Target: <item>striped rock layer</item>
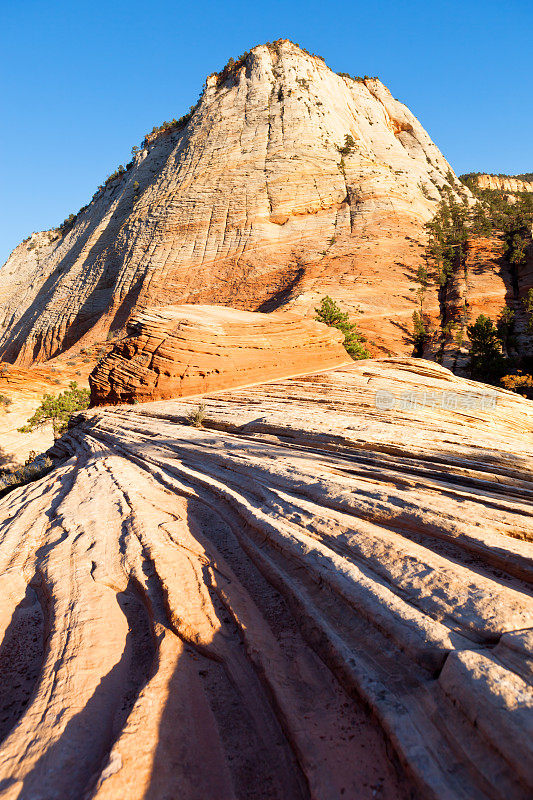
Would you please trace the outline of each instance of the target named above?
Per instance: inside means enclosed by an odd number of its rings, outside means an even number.
[[[129,337],[118,342],[111,353],[100,362],[90,377],[91,405],[165,399],[205,393],[213,390],[264,382],[273,378],[288,377],[346,364],[352,361],[343,346],[344,336],[340,331],[315,321],[303,319],[290,312],[266,314],[247,312],[219,306],[169,306],[148,309],[132,319],[128,326]]]
[[[208,396],[203,430],[185,424],[194,402],[170,401],[85,412],[55,450],[64,459],[51,474],[0,499],[0,798],[13,799],[244,800],[329,800],[338,799],[524,800],[532,794],[533,515],[532,404],[520,397],[457,378],[442,367],[419,361],[390,359]]]

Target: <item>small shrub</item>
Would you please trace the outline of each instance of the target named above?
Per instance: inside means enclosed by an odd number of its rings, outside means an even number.
[[[59,227],[60,235],[64,236],[72,229],[78,216],[72,213],[63,221]]]
[[[24,485],[34,480],[41,478],[51,470],[53,466],[52,460],[47,456],[41,454],[37,455],[35,451],[31,451],[24,465],[20,467],[0,470],[0,497],[11,489]]]
[[[145,136],[142,142],[142,147],[145,147],[156,140],[159,136],[167,131],[180,131],[185,128],[192,118],[194,113],[198,107],[200,100],[194,106],[190,106],[190,111],[178,119],[174,118],[170,121],[165,121],[159,126],[154,126],[151,132]]]
[[[364,78],[361,76],[352,76],[348,73],[344,72],[338,72],[337,75],[350,79],[356,82],[364,83]]]
[[[514,337],[511,336],[514,328],[514,311],[509,306],[505,305],[497,319],[496,326],[501,343],[506,349],[514,343]]]
[[[88,389],[78,387],[77,382],[71,381],[68,389],[56,396],[45,394],[39,407],[25,425],[18,429],[19,432],[28,433],[47,424],[52,424],[54,438],[58,438],[67,427],[72,415],[88,407],[90,398]]]
[[[347,312],[343,312],[337,304],[328,295],[322,298],[320,307],[315,308],[316,315],[315,319],[329,326],[338,328],[345,336],[343,344],[346,350],[354,360],[358,360],[370,358],[370,353],[364,345],[365,337],[357,331],[356,323],[349,323],[349,316]]]
[[[113,182],[116,179],[121,177],[126,172],[126,168],[122,165],[118,165],[120,166],[110,175],[105,179],[104,184],[106,186]]]
[[[350,134],[346,134],[345,138],[345,142],[343,147],[337,147],[338,152],[344,157],[350,154],[353,150],[355,146],[355,141]]]
[[[425,346],[430,339],[429,320],[422,312],[414,311],[412,316],[413,320],[413,329],[414,357],[422,357],[424,352]]]
[[[203,422],[206,415],[205,404],[199,404],[197,409],[192,411],[188,413],[186,417],[186,421],[192,426],[198,428],[203,428]]]
[[[467,329],[471,344],[471,368],[472,376],[489,381],[500,378],[505,362],[501,336],[493,321],[481,313],[473,325],[469,325]]]
[[[6,408],[12,404],[12,399],[7,396],[3,394],[0,394],[0,406],[2,406]]]
[[[523,374],[519,373],[502,377],[500,383],[506,389],[514,392],[533,400],[533,376],[529,374]]]

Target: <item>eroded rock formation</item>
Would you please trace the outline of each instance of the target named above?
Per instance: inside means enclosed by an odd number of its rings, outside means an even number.
[[[208,800],[315,800],[425,797],[434,800],[524,800],[532,790],[532,665],[533,404],[517,396],[457,378],[441,367],[422,361],[386,360],[209,396],[204,430],[183,424],[195,401],[168,401],[85,412],[55,452],[66,459],[49,475],[0,499],[1,722],[0,797],[5,800],[102,798]]]
[[[275,378],[288,377],[346,364],[351,360],[343,346],[344,335],[336,329],[289,312],[266,314],[247,312],[219,306],[189,305],[151,308],[134,317],[128,326],[129,336],[116,344],[113,350],[97,367],[90,377],[92,405],[166,399],[205,393],[209,391],[262,382]]]
[[[44,360],[73,346],[105,339],[107,331],[121,329],[134,309],[173,303],[216,303],[251,310],[272,310],[287,302],[310,316],[318,298],[329,292],[352,312],[360,309],[362,325],[379,352],[412,352],[412,341],[405,333],[416,305],[414,274],[419,266],[424,223],[432,217],[444,186],[470,193],[457,182],[448,163],[412,113],[377,79],[353,79],[333,73],[320,58],[307,54],[288,41],[256,47],[232,71],[210,76],[189,124],[150,136],[128,170],[100,188],[69,230],[38,233],[17,247],[0,272],[0,357],[25,365]],[[437,289],[433,287],[426,299],[427,311],[438,311]]]
[[[533,192],[533,181],[528,181],[522,180],[513,176],[501,176],[485,174],[476,176],[475,180],[480,189],[488,189],[501,191],[506,193]]]

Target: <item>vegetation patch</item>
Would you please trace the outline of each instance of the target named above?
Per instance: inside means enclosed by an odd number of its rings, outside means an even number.
[[[425,253],[426,265],[417,275],[420,310],[413,313],[413,327],[414,355],[423,355],[425,346],[429,339],[429,322],[423,311],[423,298],[430,280],[438,284],[441,313],[440,330],[443,344],[454,332],[456,341],[460,347],[467,331],[471,342],[471,369],[473,377],[490,382],[498,382],[517,362],[507,355],[516,345],[514,334],[514,311],[506,305],[496,321],[481,314],[473,324],[468,325],[468,312],[466,301],[457,319],[448,319],[449,311],[448,297],[455,289],[456,278],[467,280],[467,257],[472,237],[497,237],[503,243],[504,255],[512,273],[526,261],[528,248],[531,244],[531,227],[533,223],[533,194],[524,192],[515,194],[512,203],[504,192],[493,190],[481,190],[474,179],[465,181],[478,201],[472,207],[467,196],[451,175],[449,179],[459,195],[459,200],[448,185],[441,189],[442,198],[432,219],[426,226],[428,241]],[[533,335],[533,288],[522,301],[527,320],[528,332]]]
[[[71,381],[67,390],[55,396],[47,393],[43,397],[41,403],[31,418],[18,431],[22,433],[29,433],[38,428],[51,424],[54,432],[54,438],[59,438],[66,428],[72,415],[89,407],[90,394],[88,389],[78,387],[77,382]]]
[[[368,80],[379,80],[378,76],[371,76],[365,75],[364,77],[360,76],[353,76],[348,73],[344,72],[336,72],[341,77],[347,78],[351,80],[356,82],[363,83]]]
[[[517,373],[508,375],[502,377],[500,382],[503,387],[504,388],[519,394],[533,401],[533,376],[530,374],[524,374],[518,369]]]
[[[492,177],[497,177],[503,179],[511,179],[520,180],[526,182],[533,182],[533,172],[513,175],[500,173],[478,172],[471,172],[459,176],[461,181],[469,186],[469,181],[478,177],[486,175]]]
[[[345,139],[344,145],[341,147],[337,147],[338,152],[343,156],[347,156],[352,153],[355,147],[355,141],[350,134],[346,134]]]
[[[206,414],[206,409],[205,404],[199,404],[197,409],[193,410],[187,414],[186,419],[187,423],[192,426],[198,428],[202,428],[203,424]]]
[[[322,300],[320,306],[315,309],[316,315],[314,319],[329,326],[339,329],[344,335],[344,340],[343,344],[346,350],[355,361],[372,357],[364,344],[366,338],[358,331],[355,323],[349,321],[349,316],[347,312],[343,312],[336,302],[330,296],[325,296]]]
[[[0,470],[0,498],[10,490],[41,478],[53,468],[53,460],[44,454],[37,455],[35,451],[31,451],[24,465],[14,468],[4,468]]]
[[[160,126],[154,126],[151,132],[145,136],[142,142],[142,146],[143,148],[152,143],[162,134],[168,131],[180,131],[184,129],[191,119],[199,104],[199,100],[194,106],[191,106],[189,112],[178,119],[174,118],[169,121],[164,121]]]

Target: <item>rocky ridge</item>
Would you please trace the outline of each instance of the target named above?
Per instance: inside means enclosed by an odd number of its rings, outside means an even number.
[[[241,311],[220,306],[182,306],[152,307],[133,317],[128,326],[128,337],[118,342],[110,354],[98,364],[90,377],[92,405],[149,401],[201,394],[215,390],[264,382],[274,378],[287,377],[339,366],[352,361],[343,346],[344,334],[319,322],[303,319],[290,312],[265,314]]]
[[[108,331],[121,330],[132,312],[149,306],[177,303],[217,303],[249,310],[271,310],[285,304],[309,315],[321,296],[330,292],[354,314],[359,308],[365,329],[378,351],[411,352],[412,343],[400,331],[409,327],[416,304],[413,275],[420,262],[424,223],[431,218],[444,186],[470,195],[416,118],[378,79],[355,79],[333,73],[323,61],[286,40],[256,47],[232,68],[208,78],[200,100],[189,120],[148,137],[127,171],[114,177],[98,190],[89,204],[63,230],[38,233],[17,247],[0,272],[0,358],[26,365],[105,339]],[[427,299],[427,310],[439,311],[436,288]]]
[[[476,176],[475,180],[480,189],[487,189],[501,191],[506,193],[533,192],[533,181],[528,181],[522,180],[513,176],[499,176],[486,174]]]
[[[49,475],[0,499],[0,620],[5,633],[0,651],[1,703],[0,798],[45,797],[49,800],[89,798],[244,800],[425,797],[434,800],[524,800],[531,792],[532,647],[533,405],[518,396],[458,378],[440,366],[423,361],[390,359],[208,396],[203,430],[184,423],[195,402],[169,401],[85,412],[55,449],[65,460]]]

